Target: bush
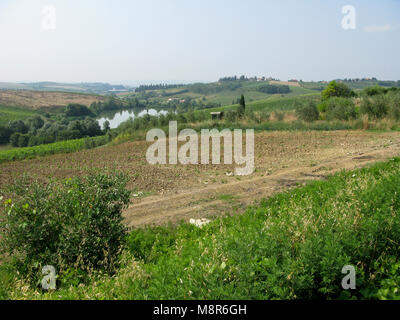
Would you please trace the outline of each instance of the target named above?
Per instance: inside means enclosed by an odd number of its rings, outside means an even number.
[[[400,120],[400,94],[394,94],[389,96],[389,116],[394,119],[398,121]]]
[[[362,114],[366,114],[373,118],[377,118],[378,119],[382,118],[387,115],[388,111],[388,103],[387,98],[383,95],[377,95],[372,98],[366,97],[362,99],[360,107],[360,111]]]
[[[331,81],[328,85],[326,89],[321,93],[322,97],[323,100],[327,100],[332,97],[344,97],[348,98],[356,96],[355,95],[354,91],[351,90],[348,86],[343,83],[339,83],[335,81]]]
[[[305,121],[310,122],[315,121],[319,119],[319,112],[314,101],[310,101],[304,105],[297,107],[296,112],[297,115],[299,119]]]
[[[273,118],[277,121],[283,121],[283,120],[285,116],[285,114],[283,112],[276,110],[273,113]]]
[[[363,90],[363,94],[364,93],[368,96],[373,96],[381,94],[386,94],[388,91],[388,89],[381,87],[377,85],[376,86],[370,87],[367,88]]]
[[[351,99],[345,98],[339,98],[335,97],[328,100],[324,102],[326,105],[327,120],[333,120],[335,119],[340,120],[347,120],[356,118],[357,114],[354,103]]]
[[[112,139],[112,135],[111,134],[107,134],[107,135],[89,138],[84,138],[84,148],[86,149],[90,149],[105,145],[105,144],[109,143]]]
[[[321,113],[325,113],[327,111],[328,105],[327,101],[322,101],[324,102],[319,103],[317,107],[318,111]]]
[[[105,174],[94,172],[85,177],[78,177],[60,182],[52,182],[46,185],[35,182],[30,184],[24,179],[17,182],[11,189],[16,199],[5,201],[5,210],[6,214],[0,223],[0,228],[2,240],[2,251],[10,255],[17,270],[21,275],[28,278],[35,284],[40,277],[41,268],[45,265],[53,265],[57,270],[58,275],[66,274],[72,270],[85,273],[98,270],[111,273],[115,270],[123,246],[124,234],[124,227],[122,223],[122,209],[129,203],[130,191],[126,190],[127,176],[120,173]]]
[[[234,110],[230,110],[225,113],[225,121],[229,123],[233,123],[237,121],[238,115],[237,111]]]

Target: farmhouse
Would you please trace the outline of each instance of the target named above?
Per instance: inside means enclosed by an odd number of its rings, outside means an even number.
[[[210,115],[211,113],[212,120],[222,120],[224,116],[224,112],[211,112]]]

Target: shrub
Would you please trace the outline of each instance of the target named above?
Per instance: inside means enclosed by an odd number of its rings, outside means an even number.
[[[377,95],[372,98],[366,97],[362,99],[360,107],[360,111],[362,114],[366,114],[370,116],[371,117],[379,119],[382,118],[387,115],[388,111],[388,103],[387,98],[383,95]]]
[[[112,273],[117,265],[120,253],[123,247],[124,229],[122,222],[122,209],[129,203],[130,193],[125,187],[128,180],[126,175],[114,172],[110,174],[93,172],[85,177],[77,177],[59,182],[51,182],[45,185],[35,182],[31,184],[25,179],[16,182],[10,190],[16,198],[5,201],[5,214],[0,223],[0,228],[2,240],[2,250],[12,257],[14,265],[20,274],[36,284],[41,270],[44,265],[53,265],[57,270],[58,275],[66,274],[73,269],[77,272],[87,273],[98,270]]]
[[[282,112],[277,110],[273,112],[273,116],[276,121],[283,121],[285,114]]]
[[[343,83],[339,83],[335,81],[331,81],[328,85],[326,89],[321,93],[323,101],[324,100],[326,100],[332,97],[348,97],[346,98],[354,97],[355,95],[354,91],[351,90],[348,86]]]
[[[299,119],[305,121],[310,122],[315,121],[319,119],[319,112],[314,101],[310,101],[304,105],[297,107],[296,112],[297,115]]]
[[[249,109],[251,110],[246,110],[245,114],[245,118],[250,121],[257,122],[258,120],[256,113],[253,110]]]
[[[224,117],[226,122],[231,123],[233,123],[237,121],[238,116],[237,111],[234,110],[230,110],[225,113],[225,117]]]
[[[354,118],[356,118],[357,115],[354,102],[350,99],[346,98],[341,98],[335,97],[323,102],[326,104],[326,108],[327,118],[329,120],[337,119],[338,120],[348,120]]]
[[[389,90],[378,85],[371,87],[369,87],[363,90],[363,94],[364,93],[368,96],[373,96],[381,94],[386,94],[388,91]]]
[[[112,140],[112,135],[110,134],[106,134],[108,135],[95,137],[89,138],[84,138],[84,148],[86,149],[90,149],[105,145],[106,144]]]
[[[322,101],[324,102],[319,103],[317,107],[318,111],[321,113],[325,113],[327,111],[328,105],[327,101]]]
[[[260,123],[264,122],[269,121],[271,117],[270,113],[264,110],[264,111],[259,112],[259,115]]]
[[[390,117],[398,121],[399,119],[400,121],[400,94],[394,94],[389,96],[389,113]]]

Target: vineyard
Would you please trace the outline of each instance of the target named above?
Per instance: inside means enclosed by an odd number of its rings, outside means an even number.
[[[0,151],[0,163],[19,160],[30,159],[40,156],[65,153],[69,153],[102,145],[106,144],[108,140],[101,136],[102,137],[87,138],[72,140],[63,141],[50,144],[46,144],[32,147],[18,148],[2,151]]]

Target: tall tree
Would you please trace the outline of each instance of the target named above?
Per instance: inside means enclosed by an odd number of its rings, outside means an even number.
[[[243,94],[242,93],[239,103],[238,114],[241,118],[244,115],[246,107],[245,98]]]

